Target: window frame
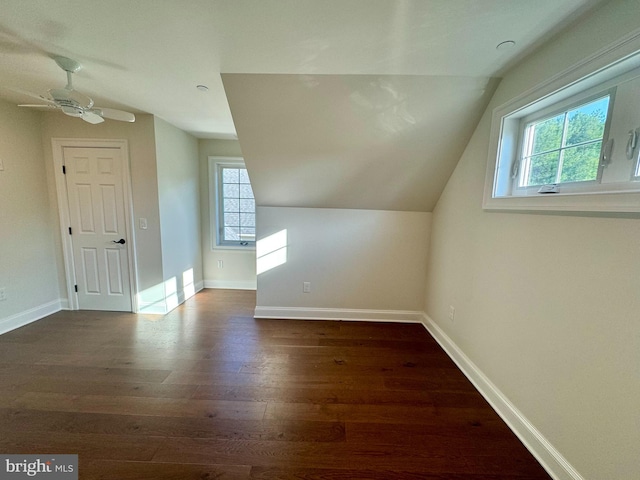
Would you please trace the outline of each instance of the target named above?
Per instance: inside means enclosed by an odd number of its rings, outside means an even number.
[[[255,250],[256,241],[227,241],[223,240],[223,198],[222,176],[221,173],[223,168],[234,168],[247,169],[243,157],[229,157],[209,156],[209,194],[211,245],[211,250]]]
[[[554,76],[495,108],[492,115],[484,193],[482,207],[486,210],[534,212],[538,211],[640,213],[640,177],[634,177],[635,170],[630,171],[626,179],[597,184],[592,190],[572,190],[560,183],[560,192],[549,195],[542,192],[524,192],[520,195],[512,193],[513,159],[520,156],[519,146],[521,119],[528,116],[580,96],[585,97],[611,88],[632,79],[640,78],[640,29],[609,45]],[[617,121],[608,114],[609,121]],[[622,147],[616,143],[613,149]]]
[[[513,165],[518,167],[512,182],[511,191],[519,193],[515,196],[538,194],[541,188],[553,185],[561,185],[563,193],[574,193],[583,191],[600,183],[605,165],[602,160],[602,152],[608,140],[615,100],[616,86],[595,92],[590,91],[584,92],[534,112],[519,119],[518,144],[516,151],[516,156],[513,160]],[[556,182],[548,184],[541,184],[520,186],[519,178],[522,172],[524,162],[525,136],[526,131],[529,125],[543,121],[568,112],[597,100],[609,97],[606,120],[603,133],[596,178],[592,180],[573,182]],[[559,151],[574,147],[573,145],[569,147],[561,147]]]

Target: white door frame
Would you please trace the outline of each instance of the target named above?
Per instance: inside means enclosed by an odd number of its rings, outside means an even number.
[[[71,237],[69,233],[70,218],[67,187],[65,177],[63,173],[64,157],[64,147],[106,148],[116,148],[121,150],[124,162],[123,175],[123,192],[125,208],[125,229],[127,241],[130,245],[127,249],[128,255],[130,286],[130,292],[133,312],[138,312],[137,289],[138,291],[135,249],[136,245],[134,233],[130,171],[128,148],[128,140],[120,139],[88,139],[66,138],[52,138],[53,162],[57,196],[61,240],[63,252],[66,282],[68,297],[68,309],[73,310],[79,310],[78,296],[75,290],[76,281]]]

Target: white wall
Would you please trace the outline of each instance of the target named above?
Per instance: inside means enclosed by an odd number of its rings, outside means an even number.
[[[215,194],[209,187],[208,156],[242,157],[239,142],[235,140],[200,139],[199,144],[200,168],[201,211],[202,245],[203,265],[205,286],[211,288],[223,288],[256,289],[255,250],[238,250],[218,248],[212,249],[211,220],[211,215],[216,213],[210,211],[210,196]],[[218,260],[222,261],[223,268],[218,267]]]
[[[27,321],[36,319],[60,308],[60,299],[54,238],[57,234],[50,214],[48,186],[40,132],[40,113],[19,108],[0,100],[0,159],[5,167],[0,173],[0,287],[5,290],[6,300],[0,303],[0,334]]]
[[[170,310],[202,288],[202,263],[201,248],[198,143],[196,138],[158,118],[154,118],[155,133],[162,256],[163,278],[165,282],[165,290],[167,310]]]
[[[286,229],[286,262],[258,275],[257,308],[256,313],[260,316],[275,316],[345,318],[345,310],[368,310],[354,314],[355,318],[411,319],[409,312],[422,311],[428,247],[430,213],[361,210],[268,207],[257,207],[258,265],[261,261],[261,240]],[[303,293],[303,282],[311,282],[311,293]]]
[[[640,403],[640,296],[637,289],[640,276],[640,219],[604,215],[581,216],[486,212],[481,210],[492,109],[541,82],[638,27],[638,0],[611,1],[506,75],[477,128],[433,213],[425,309],[433,320],[575,468],[586,479],[636,480],[640,471]],[[456,306],[455,321],[448,320],[449,305]]]
[[[163,287],[162,252],[160,226],[158,187],[154,133],[154,117],[150,115],[137,115],[135,124],[108,120],[96,126],[57,112],[43,113],[42,130],[42,145],[44,149],[45,162],[50,190],[49,200],[54,216],[55,231],[59,232],[58,210],[53,169],[53,162],[51,138],[62,138],[127,139],[129,148],[131,177],[135,228],[138,286],[142,301],[148,304],[164,302]],[[55,246],[55,254],[59,273],[60,297],[67,298],[61,242],[59,233],[54,236]],[[147,219],[148,229],[142,230],[137,222],[141,216]]]

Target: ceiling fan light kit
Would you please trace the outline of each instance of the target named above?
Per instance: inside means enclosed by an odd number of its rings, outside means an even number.
[[[53,59],[59,67],[67,73],[67,85],[63,88],[50,89],[48,92],[50,98],[39,96],[49,104],[45,105],[31,105],[23,104],[18,106],[30,108],[60,109],[65,114],[69,116],[80,118],[90,124],[96,124],[104,122],[104,118],[118,121],[131,122],[135,122],[135,114],[120,110],[107,108],[95,107],[92,99],[86,95],[74,90],[72,82],[72,74],[78,72],[83,67],[77,61],[63,56],[54,56]]]

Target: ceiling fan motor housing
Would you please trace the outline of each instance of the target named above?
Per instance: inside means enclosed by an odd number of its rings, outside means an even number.
[[[49,91],[49,93],[54,102],[61,106],[69,105],[72,106],[87,109],[93,107],[93,100],[89,97],[75,90],[71,90],[66,88],[60,89],[53,89]]]

